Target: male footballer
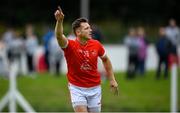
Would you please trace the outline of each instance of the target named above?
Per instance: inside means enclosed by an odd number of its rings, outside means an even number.
[[[96,40],[92,39],[92,30],[90,25],[89,24],[87,19],[83,18],[79,18],[75,20],[72,24],[72,28],[76,38],[75,40],[71,40],[67,39],[65,35],[63,33],[63,25],[64,15],[60,7],[58,7],[54,14],[56,19],[55,34],[60,47],[61,47],[64,52],[65,57],[67,64],[68,71],[67,73],[68,83],[68,87],[70,92],[72,105],[74,109],[75,112],[101,112],[101,82],[100,75],[97,68],[98,57],[100,57],[102,61],[108,77],[110,84],[111,89],[116,93],[118,93],[118,84],[115,79],[113,71],[111,62],[109,58],[106,54],[105,50],[101,43]]]

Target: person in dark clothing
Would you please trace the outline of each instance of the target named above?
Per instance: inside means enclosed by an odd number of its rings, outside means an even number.
[[[158,79],[160,78],[162,65],[164,64],[164,77],[167,78],[168,76],[168,58],[170,51],[171,47],[171,43],[167,37],[166,37],[165,33],[165,29],[164,27],[160,27],[159,32],[159,38],[156,44],[156,49],[158,54],[159,60],[156,74],[156,78]]]
[[[103,34],[102,34],[100,30],[97,26],[98,25],[93,24],[91,25],[92,31],[92,36],[94,39],[100,41],[98,42],[102,42],[105,38]]]

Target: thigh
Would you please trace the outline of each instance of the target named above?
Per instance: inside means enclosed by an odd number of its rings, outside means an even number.
[[[88,111],[91,112],[100,112],[101,110],[101,87],[99,86],[96,88],[94,88],[88,92],[87,97],[87,101]]]
[[[87,100],[85,96],[86,95],[82,93],[84,92],[80,91],[82,90],[77,87],[73,86],[74,85],[69,84],[69,88],[71,99],[72,105],[74,109],[76,106],[86,106],[87,108]]]

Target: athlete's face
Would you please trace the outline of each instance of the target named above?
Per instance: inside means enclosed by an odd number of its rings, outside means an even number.
[[[90,26],[87,22],[83,22],[82,24],[81,22],[81,25],[79,29],[79,34],[78,32],[79,36],[79,37],[87,39],[91,39],[92,31],[91,27]]]

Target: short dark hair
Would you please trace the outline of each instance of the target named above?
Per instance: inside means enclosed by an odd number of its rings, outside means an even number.
[[[75,35],[76,35],[75,30],[76,32],[76,29],[80,27],[80,24],[84,22],[88,22],[88,19],[84,18],[79,18],[75,20],[72,24],[72,28]]]

